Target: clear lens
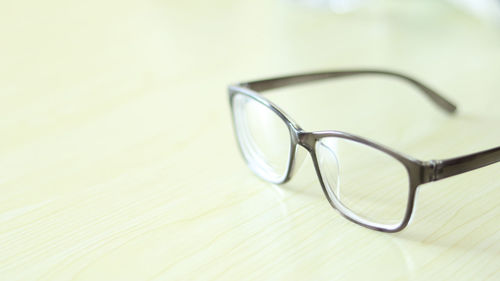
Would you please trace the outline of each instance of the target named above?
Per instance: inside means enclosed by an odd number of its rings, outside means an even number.
[[[273,182],[281,182],[285,177],[289,163],[291,147],[291,139],[289,130],[287,125],[276,113],[266,106],[259,102],[243,94],[236,94],[233,98],[233,113],[236,132],[241,149],[251,169],[258,175],[264,179]]]
[[[398,227],[404,219],[409,195],[409,178],[408,173],[404,165],[390,155],[361,143],[342,138],[326,137],[316,141],[316,154],[319,167],[326,189],[336,208],[348,216],[365,224],[389,229]]]

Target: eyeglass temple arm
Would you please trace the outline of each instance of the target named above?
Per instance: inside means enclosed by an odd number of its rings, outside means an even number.
[[[430,162],[433,167],[433,176],[431,181],[434,181],[457,175],[463,173],[483,167],[500,161],[500,146],[495,148],[460,157],[453,158],[444,160],[434,160]]]
[[[344,77],[359,75],[381,75],[390,76],[404,80],[408,82],[420,90],[437,105],[447,112],[452,113],[456,111],[457,107],[452,103],[431,89],[420,82],[408,76],[395,72],[380,70],[348,70],[346,71],[342,71],[322,72],[287,76],[263,80],[255,81],[244,83],[249,88],[259,92],[289,86],[321,80]]]

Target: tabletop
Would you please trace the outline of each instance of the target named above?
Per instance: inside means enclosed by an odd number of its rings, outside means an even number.
[[[0,280],[465,280],[500,280],[500,185],[498,164],[419,187],[415,214],[409,227],[395,234],[376,232],[348,221],[330,206],[322,191],[309,156],[291,181],[283,185],[272,185],[253,175],[240,155],[233,133],[226,86],[235,82],[309,71],[369,68],[398,70],[427,83],[459,106],[457,114],[444,114],[410,87],[393,80],[365,78],[321,82],[277,91],[269,96],[307,130],[335,129],[360,135],[422,160],[451,158],[495,147],[500,144],[500,26],[493,21],[480,19],[445,1],[355,1],[355,6],[333,5],[333,1],[187,1],[5,1],[0,4],[0,113],[0,194]]]

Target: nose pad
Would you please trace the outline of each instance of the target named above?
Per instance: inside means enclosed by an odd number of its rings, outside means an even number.
[[[320,140],[318,146],[316,150],[318,164],[322,180],[331,198],[335,196],[340,199],[340,167],[338,159],[338,155],[335,151],[337,146],[336,141],[332,139],[333,140]]]
[[[294,162],[292,163],[292,167],[289,178],[293,177],[303,165],[305,159],[308,153],[308,151],[303,147],[299,145],[296,145],[295,151]]]

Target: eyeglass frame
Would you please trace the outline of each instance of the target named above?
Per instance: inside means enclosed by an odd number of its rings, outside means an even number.
[[[457,108],[454,104],[424,84],[406,75],[392,71],[372,69],[364,69],[360,70],[343,70],[311,73],[283,76],[275,78],[236,83],[228,86],[229,100],[232,113],[233,127],[236,133],[236,128],[233,99],[235,95],[242,94],[258,102],[273,111],[286,125],[290,133],[291,142],[286,171],[282,177],[276,180],[264,179],[275,184],[283,184],[290,180],[298,168],[295,155],[300,145],[310,153],[321,187],[331,206],[347,219],[359,225],[378,231],[391,233],[400,231],[406,227],[410,221],[413,213],[417,189],[420,185],[460,174],[486,166],[500,161],[500,146],[486,150],[466,155],[448,159],[423,161],[414,158],[362,137],[344,132],[332,130],[318,131],[305,131],[291,118],[285,112],[272,102],[259,93],[273,89],[328,79],[364,75],[382,75],[401,79],[413,85],[429,98],[433,102],[442,109],[451,114],[455,113]],[[339,202],[340,207],[345,210],[340,210],[327,191],[319,166],[316,153],[316,141],[326,137],[341,138],[360,143],[389,155],[401,163],[406,169],[409,179],[409,193],[404,217],[397,227],[389,228],[382,224],[371,222],[360,217]],[[241,143],[237,136],[240,151],[248,165],[259,177],[263,178],[248,160],[241,146]]]

